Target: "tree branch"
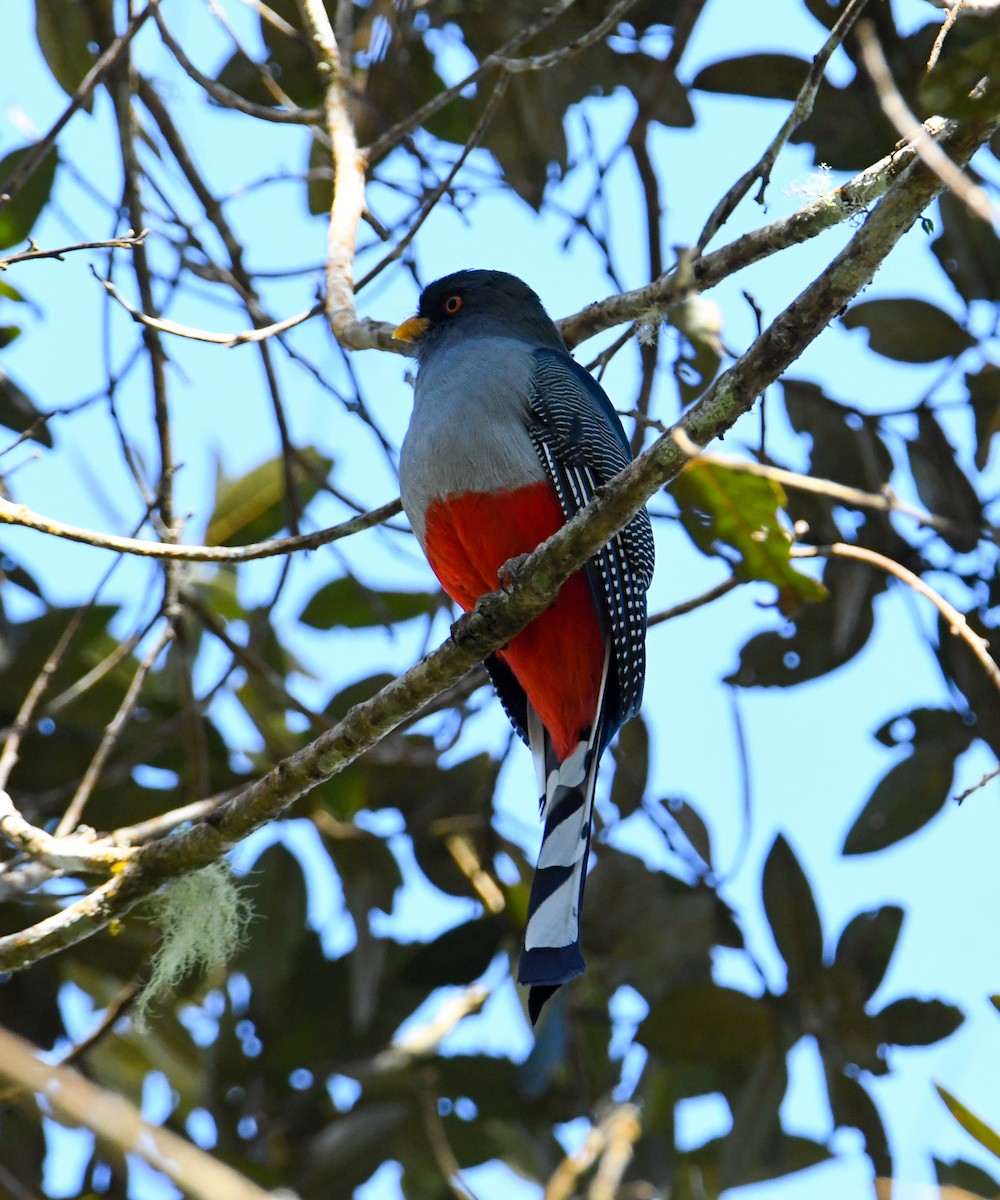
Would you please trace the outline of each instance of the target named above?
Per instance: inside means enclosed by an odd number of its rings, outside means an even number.
[[[370,699],[355,706],[334,728],[285,760],[216,811],[211,820],[174,833],[136,852],[116,875],[91,894],[29,929],[0,939],[0,970],[14,970],[90,935],[127,912],[171,878],[216,861],[256,828],[286,812],[298,798],[348,765],[514,635],[550,604],[559,587],[681,468],[687,457],[672,437],[665,435],[636,459],[567,524],[529,556],[516,575],[512,592],[493,592],[455,625],[454,636]],[[702,446],[731,427],[872,277],[882,261],[942,188],[941,180],[918,159],[903,172],[851,240],[826,269],[774,321],[731,368],[718,378],[680,423],[687,436]],[[1000,119],[949,124],[945,140],[953,160],[962,164],[992,135]]]
[[[221,1162],[172,1132],[148,1123],[135,1108],[120,1096],[90,1082],[78,1072],[66,1066],[54,1066],[43,1062],[32,1045],[8,1030],[0,1028],[0,1077],[14,1085],[43,1097],[58,1118],[89,1128],[105,1144],[113,1146],[123,1153],[137,1155],[173,1182],[185,1195],[197,1200],[271,1200],[271,1195]]]

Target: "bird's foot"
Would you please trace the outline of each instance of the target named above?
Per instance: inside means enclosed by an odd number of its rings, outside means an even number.
[[[498,572],[498,580],[502,591],[508,595],[512,593],[517,581],[517,575],[529,556],[526,552],[514,556],[503,563]]]

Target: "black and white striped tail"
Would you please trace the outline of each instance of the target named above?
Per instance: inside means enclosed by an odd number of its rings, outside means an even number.
[[[538,778],[544,824],[543,837],[529,900],[528,917],[517,981],[529,986],[528,1011],[533,1026],[537,1021],[543,1006],[558,988],[584,972],[585,965],[580,946],[580,920],[589,853],[597,772],[602,750],[601,719],[563,762],[558,761],[549,737],[534,712],[528,708],[528,733]]]

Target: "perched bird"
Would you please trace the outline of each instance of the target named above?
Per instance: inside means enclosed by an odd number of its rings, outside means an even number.
[[[606,393],[572,357],[536,294],[522,280],[500,271],[464,270],[436,281],[422,292],[417,313],[395,329],[394,337],[414,344],[419,365],[412,419],[400,453],[400,484],[403,507],[432,568],[446,592],[466,611],[497,586],[500,569],[544,542],[630,461],[630,447]],[[514,728],[533,751],[545,829],[531,894],[518,980],[529,987],[529,1013],[533,1024],[550,995],[585,969],[580,947],[580,915],[588,856],[598,760],[623,722],[635,714],[641,701],[645,667],[646,596],[655,561],[649,515],[643,510],[563,586],[555,602],[485,663]]]

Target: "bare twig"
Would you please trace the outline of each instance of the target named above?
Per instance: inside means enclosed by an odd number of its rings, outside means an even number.
[[[648,626],[652,627],[689,613],[714,601],[738,587],[742,581],[735,576],[731,576],[698,596],[688,599],[650,616],[648,620]]]
[[[985,191],[970,180],[927,133],[907,105],[895,84],[872,22],[865,20],[859,24],[857,32],[863,64],[876,90],[884,114],[902,136],[910,140],[916,151],[948,188],[976,215],[994,226],[1000,223],[1000,213],[991,203]]]
[[[322,121],[322,111],[317,109],[304,109],[296,107],[280,108],[251,102],[199,70],[186,55],[183,49],[170,32],[161,13],[156,12],[156,22],[162,39],[178,63],[188,76],[203,88],[210,97],[222,106],[265,121],[290,124],[317,125]]]
[[[0,271],[6,270],[10,266],[16,263],[52,258],[62,261],[65,255],[77,251],[100,249],[134,248],[143,242],[148,234],[148,230],[144,229],[138,235],[131,231],[122,236],[103,241],[79,243],[49,250],[43,250],[36,245],[33,240],[29,239],[29,250],[16,253],[5,258],[0,258]]]
[[[988,772],[976,783],[965,790],[955,797],[956,803],[961,803],[977,791],[981,789],[988,783],[1000,775],[1000,763],[997,766]]]
[[[106,727],[99,744],[71,800],[57,826],[54,835],[56,839],[67,836],[79,823],[83,811],[99,779],[108,758],[137,703],[141,689],[149,672],[161,653],[174,637],[173,623],[168,622],[144,658],[137,666],[132,679],[113,718]]]
[[[383,523],[401,512],[401,503],[396,499],[368,513],[359,514],[336,526],[311,533],[234,547],[218,546],[192,546],[173,543],[161,543],[97,532],[42,516],[0,497],[0,524],[19,526],[54,536],[116,552],[144,557],[183,561],[237,563],[317,548]]]
[[[709,243],[747,193],[754,182],[759,179],[761,185],[755,200],[761,204],[776,159],[791,135],[810,115],[829,59],[842,42],[866,5],[867,0],[851,0],[843,9],[822,48],[815,57],[793,107],[778,133],[756,164],[743,174],[719,202],[709,217],[697,241],[697,248],[699,252]]]
[[[847,543],[836,543],[827,546],[815,547],[793,547],[789,552],[791,557],[798,558],[825,557],[846,558],[864,562],[894,576],[932,602],[947,623],[950,633],[961,638],[968,645],[999,694],[1000,690],[1000,668],[989,652],[989,643],[973,631],[963,615],[920,577],[892,559],[867,548]]]
[[[318,302],[309,309],[293,316],[258,328],[248,329],[235,334],[218,333],[181,324],[167,318],[152,316],[139,310],[123,297],[114,285],[95,271],[94,274],[105,290],[135,321],[151,329],[192,340],[214,344],[229,348],[250,343],[257,343],[287,331],[322,313],[324,309],[322,302]]]
[[[637,0],[618,0],[605,16],[588,31],[556,50],[534,56],[514,58],[497,55],[493,56],[501,68],[510,74],[547,70],[568,60],[584,49],[593,44],[618,25],[630,8],[635,4]]]

